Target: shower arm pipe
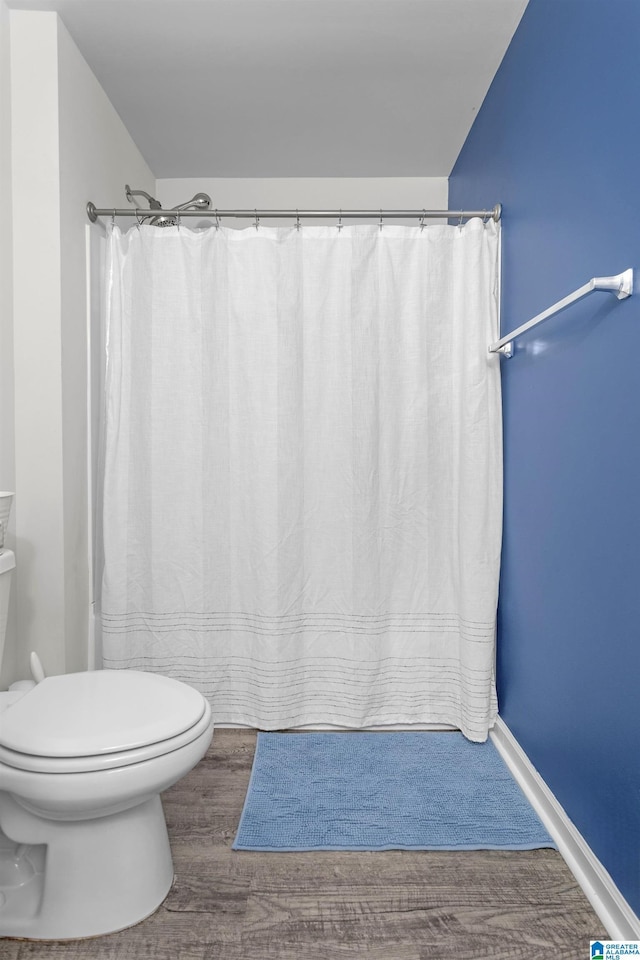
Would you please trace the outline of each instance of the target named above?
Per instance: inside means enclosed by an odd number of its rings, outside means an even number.
[[[476,218],[498,222],[501,217],[501,205],[497,204],[490,210],[469,211],[459,210],[378,209],[362,210],[333,209],[329,210],[277,209],[273,210],[261,209],[217,209],[191,210],[163,209],[155,211],[127,208],[98,208],[90,201],[87,205],[87,213],[90,221],[95,223],[98,218],[134,217],[160,215],[168,216],[175,215],[180,221],[188,217],[221,219],[226,218],[234,218],[251,220],[280,218],[297,220],[304,219],[415,219],[456,219],[460,220]]]
[[[513,341],[529,330],[564,310],[571,305],[596,291],[605,291],[613,293],[621,300],[631,296],[633,287],[633,269],[630,268],[618,275],[607,277],[597,277],[592,279],[575,291],[523,324],[488,347],[489,353],[500,353],[506,358],[511,358],[513,354]]]

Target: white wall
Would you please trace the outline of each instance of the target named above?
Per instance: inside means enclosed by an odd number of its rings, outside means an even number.
[[[14,584],[17,607],[17,629],[21,639],[15,663],[24,675],[25,654],[32,648],[43,654],[48,670],[58,673],[64,669],[64,588],[61,445],[62,441],[60,311],[60,257],[56,15],[11,11],[12,176],[14,209],[13,252],[16,491],[15,510],[17,567]]]
[[[296,178],[235,179],[213,178],[189,179],[158,179],[156,188],[158,199],[167,207],[187,200],[197,192],[202,191],[210,194],[213,208],[242,209],[322,209],[391,208],[446,209],[448,204],[448,178],[415,177],[411,178]],[[228,220],[225,225],[246,226],[248,222]],[[263,220],[265,224],[271,223],[284,225],[286,221]]]
[[[12,273],[13,263],[12,238],[11,127],[11,93],[9,11],[4,0],[0,0],[0,206],[2,210],[2,221],[0,227],[0,489],[13,491],[15,487],[14,385],[13,354],[13,331],[12,312],[13,290]],[[15,514],[12,515],[5,542],[7,547],[13,548],[15,544]],[[8,634],[15,637],[15,594],[13,594],[9,613]],[[15,670],[15,645],[10,643],[5,658],[9,671]]]
[[[47,673],[83,669],[88,663],[88,623],[90,602],[87,407],[87,298],[85,233],[87,200],[108,204],[122,196],[125,182],[134,182],[153,193],[155,179],[106,96],[55,12],[12,10],[10,16],[11,77],[12,190],[15,216],[13,234],[13,346],[15,457],[16,619],[8,639],[1,684],[26,675],[29,650],[40,654]],[[4,435],[11,432],[11,416],[3,412],[0,426]]]

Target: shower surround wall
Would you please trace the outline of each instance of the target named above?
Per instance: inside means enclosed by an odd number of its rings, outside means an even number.
[[[505,456],[505,525],[498,641],[498,690],[501,715],[635,911],[640,912],[640,730],[638,707],[640,672],[640,377],[640,291],[636,282],[635,296],[622,303],[598,293],[525,338],[512,360],[503,361]],[[478,207],[499,199],[504,205],[502,332],[507,332],[597,275],[615,274],[629,267],[640,270],[639,222],[640,90],[637,68],[640,51],[640,5],[626,0],[531,0],[451,176],[450,205]]]

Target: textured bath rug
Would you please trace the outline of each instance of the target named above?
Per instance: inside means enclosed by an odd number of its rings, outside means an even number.
[[[272,851],[424,849],[530,849],[555,845],[504,764],[492,742],[471,743],[459,733],[423,732],[364,733],[259,734],[249,787],[233,849]]]

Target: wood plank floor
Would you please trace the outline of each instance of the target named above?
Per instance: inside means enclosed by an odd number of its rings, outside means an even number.
[[[96,939],[63,943],[46,943],[0,940],[0,960],[260,960],[483,960],[547,960],[551,956],[569,960],[586,960],[589,940],[609,938],[559,854],[554,850],[447,852],[396,851],[380,852],[251,853],[231,851],[251,769],[256,733],[244,730],[217,730],[209,753],[194,771],[163,795],[176,870],[176,882],[161,908],[151,917],[127,931]]]

